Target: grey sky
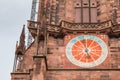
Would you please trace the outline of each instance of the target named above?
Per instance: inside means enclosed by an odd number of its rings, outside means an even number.
[[[28,21],[30,17],[31,7],[32,0],[0,0],[0,55],[1,53],[0,58],[0,80],[10,80],[10,73],[12,70],[13,66],[13,62],[15,49],[16,41],[20,40],[19,39],[20,34],[22,29],[23,24],[27,25],[27,19]]]

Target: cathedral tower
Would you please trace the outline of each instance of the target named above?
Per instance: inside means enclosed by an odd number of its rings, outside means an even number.
[[[13,71],[11,74],[11,80],[120,80],[120,75],[119,77],[120,71],[120,1],[118,0],[33,0],[32,12],[31,16],[31,20],[28,20],[28,25],[27,25],[30,33],[34,40],[33,41],[26,49],[25,44],[25,31],[24,26],[21,34],[19,43],[17,43],[16,48],[14,66]],[[33,11],[37,11],[37,15],[35,12]]]

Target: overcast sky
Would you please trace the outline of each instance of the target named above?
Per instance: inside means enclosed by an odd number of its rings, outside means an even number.
[[[31,7],[32,1],[33,0],[0,0],[0,80],[10,80],[10,73],[12,72],[13,64],[14,56],[16,41],[20,40],[19,39],[20,34],[22,29],[23,24],[27,25],[27,20],[31,19],[30,18]]]

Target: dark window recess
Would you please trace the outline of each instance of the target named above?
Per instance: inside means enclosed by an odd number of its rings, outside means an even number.
[[[78,3],[75,5],[79,6],[81,4]]]
[[[39,38],[39,40],[44,40],[44,36],[42,35],[40,35]]]
[[[77,8],[81,7],[81,3],[75,3],[75,7]]]
[[[95,3],[92,3],[92,5],[95,5]]]
[[[90,5],[87,3],[83,3],[83,7],[88,7]]]
[[[88,3],[84,3],[84,5],[88,5]]]
[[[57,34],[53,34],[55,35],[51,35],[56,39],[59,39],[57,38],[63,39],[65,35],[66,34],[59,34],[61,35]]]

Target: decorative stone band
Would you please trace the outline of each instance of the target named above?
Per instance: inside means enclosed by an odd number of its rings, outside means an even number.
[[[46,26],[47,31],[50,32],[59,32],[64,31],[62,32],[66,31],[64,32],[70,31],[68,32],[72,31],[71,32],[75,31],[82,32],[80,31],[84,32],[82,31],[95,32],[97,31],[102,32],[108,32],[108,33],[112,32],[113,33],[120,32],[120,24],[114,25],[113,25],[111,20],[109,20],[104,22],[98,23],[74,23],[65,21],[61,21],[60,25],[45,24],[42,28],[41,26],[40,29],[42,29]],[[31,21],[28,21],[28,28],[33,31],[35,27],[36,30],[37,26],[40,26],[40,23]]]
[[[111,21],[110,20],[105,22],[99,23],[72,23],[64,21],[62,23],[62,27],[70,30],[78,30],[87,29],[85,30],[90,29],[102,29],[111,27],[112,25]]]

